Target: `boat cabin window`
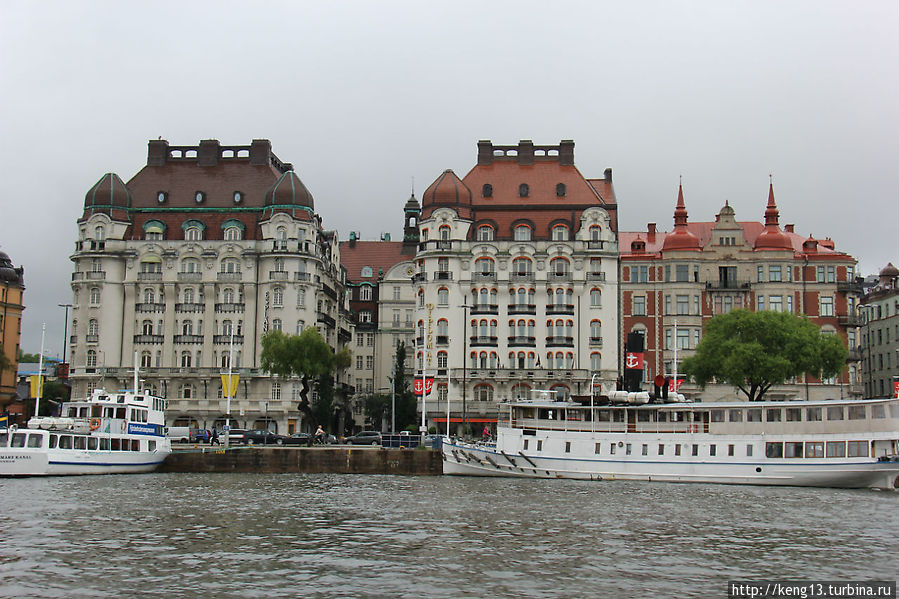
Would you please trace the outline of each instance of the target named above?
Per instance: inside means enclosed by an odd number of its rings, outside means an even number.
[[[126,417],[126,408],[122,407],[118,407],[120,408],[116,408],[116,413],[115,418],[121,419],[125,419]]]
[[[30,434],[27,443],[27,447],[32,448],[38,448],[42,447],[43,443],[43,435],[39,434]]]
[[[570,441],[566,441],[565,446],[565,453],[570,453],[571,449],[571,443]]]
[[[847,441],[847,457],[868,457],[868,443],[865,441]]]
[[[609,410],[597,410],[597,421],[602,422],[610,422],[611,415]]]
[[[25,444],[27,436],[25,433],[14,433],[12,436],[12,440],[9,447],[20,448],[25,447]]]
[[[542,451],[542,445],[543,441],[541,440],[537,440],[537,446],[536,450],[538,451]]]
[[[845,442],[841,441],[837,441],[833,442],[826,442],[826,457],[831,458],[842,458],[846,456],[846,447]]]
[[[663,444],[659,444],[658,446],[658,450],[657,454],[660,456],[663,456],[665,452],[665,445]]]
[[[115,410],[115,408],[111,407],[104,407],[103,410],[103,417],[108,418],[114,418]]]
[[[765,454],[767,458],[783,458],[783,443],[777,442],[767,442]]]
[[[784,445],[784,457],[789,458],[799,458],[803,457],[803,442],[786,442]]]
[[[125,403],[125,396],[123,395],[118,395],[117,398],[116,402],[119,403]]]
[[[650,417],[651,413],[647,410],[641,410],[637,412],[637,422],[650,422]]]
[[[625,447],[626,452],[625,450],[626,455],[631,455],[632,451],[632,445],[631,443],[627,443]]]
[[[814,408],[806,408],[806,421],[822,421],[822,411],[820,407],[816,407]]]
[[[786,420],[789,422],[796,422],[802,420],[802,412],[801,408],[786,408]]]
[[[686,412],[680,411],[676,411],[671,413],[671,422],[686,422]]]
[[[59,449],[71,449],[73,441],[72,440],[72,436],[68,435],[63,435],[59,437]]]
[[[76,436],[74,439],[74,449],[81,450],[86,449],[86,437],[80,436]]]
[[[740,409],[732,409],[728,411],[728,417],[730,422],[743,422],[743,411]]]
[[[831,421],[836,420],[843,420],[843,408],[840,406],[831,406],[827,408],[827,420]]]
[[[624,422],[624,412],[620,410],[616,410],[614,411],[613,412],[613,421],[616,422],[621,423],[619,422]]]
[[[748,457],[752,457],[753,455],[753,445],[747,443],[746,448],[746,456]]]
[[[766,418],[767,422],[780,422],[782,419],[782,411],[779,407],[775,409],[766,409]]]
[[[610,455],[615,455],[616,451],[616,447],[617,447],[615,442],[612,442],[610,445]]]
[[[98,448],[98,443],[99,439],[96,437],[89,437],[88,440],[88,449],[91,450],[97,450]]]
[[[156,451],[156,441],[154,440],[148,440],[148,451],[152,451],[150,452]]]
[[[699,445],[697,444],[693,444],[692,447],[692,456],[698,456],[699,450]]]
[[[747,419],[746,417],[747,422],[762,422],[762,410],[759,408],[753,408],[751,409],[747,409]]]
[[[810,458],[824,458],[824,442],[807,442],[805,445],[805,457]]]
[[[102,412],[103,408],[99,405],[92,405],[90,408],[90,414],[91,418],[99,418],[102,416]]]
[[[882,419],[886,417],[885,413],[884,404],[880,404],[876,405],[871,405],[871,419]]]
[[[81,418],[88,418],[90,413],[90,409],[89,406],[83,406],[79,408],[78,412],[80,413],[77,415]]]
[[[100,395],[98,399],[101,401],[106,402],[104,401],[109,401],[109,396],[105,395]]]
[[[657,422],[667,422],[668,418],[668,413],[663,411],[658,411],[656,415]]]
[[[709,447],[709,457],[713,457],[717,455],[717,445],[712,443]]]
[[[109,448],[113,451],[117,451],[121,450],[121,439],[117,438],[112,438],[114,439],[110,439],[111,444]]]
[[[724,422],[724,410],[711,410],[710,414],[711,422]]]
[[[728,457],[731,457],[735,456],[735,445],[733,444],[729,444],[728,447],[728,454],[727,452]]]
[[[601,443],[597,442],[595,445],[594,453],[597,455],[601,453]]]
[[[58,435],[54,434],[51,434],[49,440],[49,449],[54,449],[57,447],[58,441]]]
[[[110,439],[108,438],[101,438],[100,441],[100,450],[105,451],[109,451],[110,449]]]
[[[848,420],[862,420],[866,419],[866,405],[859,405],[857,406],[848,406]]]
[[[675,456],[680,456],[681,454],[681,445],[679,444],[675,444]]]
[[[69,406],[65,411],[62,417],[66,417],[73,418],[77,416],[77,408]]]
[[[523,444],[523,450],[528,450],[529,443],[529,439],[524,439]]]

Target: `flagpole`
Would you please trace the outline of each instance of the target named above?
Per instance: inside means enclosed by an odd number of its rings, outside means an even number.
[[[39,406],[42,393],[43,381],[42,371],[43,367],[43,358],[46,324],[42,322],[42,331],[41,346],[39,358],[38,377],[38,383],[35,402],[35,412],[34,416],[36,419],[39,415]]]
[[[674,326],[674,342],[673,363],[673,378],[674,398],[676,401],[677,395],[677,378],[678,374],[677,353],[677,319],[675,318],[673,322]]]

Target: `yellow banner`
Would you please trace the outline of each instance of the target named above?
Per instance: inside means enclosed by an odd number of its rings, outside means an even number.
[[[230,375],[231,380],[229,387],[228,381],[229,375],[225,374],[221,374],[221,378],[223,390],[223,396],[228,397],[234,397],[236,393],[238,385],[239,378],[239,374],[234,374]]]
[[[39,396],[38,395],[39,389],[42,393],[43,389],[43,376],[33,375],[29,377],[30,381],[30,389],[31,397],[35,398]],[[40,383],[40,389],[38,388]],[[41,392],[41,397],[43,396]]]

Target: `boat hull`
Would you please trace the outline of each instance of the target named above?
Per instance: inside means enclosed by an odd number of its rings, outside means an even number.
[[[488,445],[443,442],[443,473],[450,475],[521,477],[528,478],[553,478],[602,481],[615,480],[710,483],[726,484],[895,489],[895,480],[899,475],[899,462],[883,462],[868,458],[859,460],[824,463],[811,460],[781,461],[777,463],[762,461],[727,462],[658,460],[613,460],[544,456],[504,452]]]
[[[0,448],[0,476],[47,476],[70,475],[121,474],[153,472],[165,459],[170,452],[132,452],[57,450],[30,450],[26,448]]]

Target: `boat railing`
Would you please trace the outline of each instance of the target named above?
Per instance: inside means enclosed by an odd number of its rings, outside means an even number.
[[[642,422],[634,423],[602,421],[575,420],[553,421],[529,419],[512,419],[511,428],[524,428],[545,431],[580,432],[625,433],[709,433],[708,422]]]

